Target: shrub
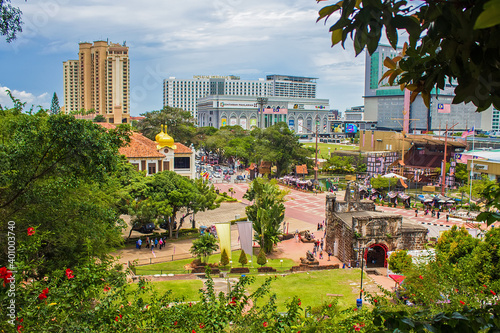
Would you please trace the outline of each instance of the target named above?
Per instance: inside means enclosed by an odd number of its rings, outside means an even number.
[[[224,267],[228,265],[229,263],[229,257],[225,248],[221,254],[221,265]]]
[[[248,262],[248,260],[246,254],[244,250],[242,250],[238,261],[242,266],[243,268]]]
[[[389,269],[393,271],[395,273],[399,274],[403,273],[411,267],[412,263],[412,258],[410,254],[409,256],[406,250],[398,250],[391,254],[391,255],[389,259]]]
[[[262,266],[266,264],[267,263],[267,259],[264,250],[261,248],[257,258],[257,263]]]

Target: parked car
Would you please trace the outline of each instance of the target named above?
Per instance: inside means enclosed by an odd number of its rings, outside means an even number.
[[[132,229],[136,231],[138,231],[142,233],[152,233],[156,228],[155,224],[153,223],[148,223],[146,224],[139,224],[135,225]]]
[[[230,169],[230,171],[229,169],[227,173],[230,175],[234,175],[235,173],[236,172],[232,169]]]
[[[245,180],[244,176],[240,175],[237,175],[236,178],[236,180],[240,180],[241,181]]]

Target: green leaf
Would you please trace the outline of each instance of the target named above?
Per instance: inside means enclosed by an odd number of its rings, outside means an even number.
[[[342,39],[342,29],[337,29],[332,32],[331,40],[332,38],[332,46],[333,46],[339,43]]]
[[[500,22],[500,0],[491,0],[485,4],[483,8],[484,8],[483,12],[479,15],[474,25],[474,29],[480,29],[489,28],[499,24]]]
[[[341,1],[337,3],[337,4],[324,7],[319,11],[319,16],[316,22],[317,22],[326,17],[325,22],[326,24],[326,20],[335,12],[341,8],[343,1]]]

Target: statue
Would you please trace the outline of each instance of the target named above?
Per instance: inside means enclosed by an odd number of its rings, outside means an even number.
[[[311,251],[308,250],[306,253],[306,256],[307,260],[312,261],[316,260],[315,259]]]

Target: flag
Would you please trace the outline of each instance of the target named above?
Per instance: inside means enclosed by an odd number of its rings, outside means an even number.
[[[449,104],[438,103],[437,109],[438,113],[451,113],[451,105]]]
[[[252,222],[250,221],[246,221],[244,222],[238,222],[236,223],[238,228],[239,238],[242,250],[244,250],[247,255],[251,255],[253,254],[252,247],[252,239],[253,229]]]
[[[474,127],[471,128],[473,129],[466,131],[465,130],[462,134],[461,138],[465,138],[469,136],[474,134]]]

